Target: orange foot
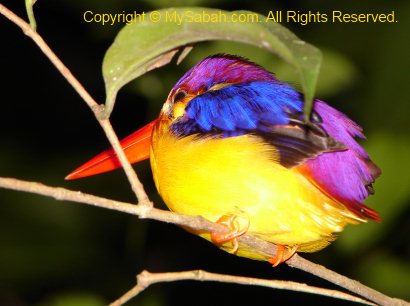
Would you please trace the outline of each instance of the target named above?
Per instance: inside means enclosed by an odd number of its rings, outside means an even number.
[[[281,263],[286,261],[292,257],[295,253],[298,247],[299,246],[294,246],[289,249],[286,249],[287,251],[285,255],[285,246],[280,244],[278,244],[277,247],[277,255],[268,259],[268,262],[272,264],[274,268],[275,267],[277,266]]]
[[[238,251],[238,242],[237,238],[242,235],[247,231],[247,228],[241,230],[239,223],[235,215],[224,215],[218,219],[216,223],[220,224],[225,226],[228,230],[227,232],[223,233],[212,232],[210,233],[212,241],[216,244],[221,244],[226,242],[231,241],[232,245],[232,250],[229,251],[229,253],[234,254]]]

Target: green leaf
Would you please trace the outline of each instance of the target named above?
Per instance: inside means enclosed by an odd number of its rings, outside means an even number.
[[[321,52],[316,48],[300,39],[290,31],[278,23],[268,20],[265,16],[247,11],[236,11],[230,12],[216,9],[193,7],[172,8],[149,12],[142,17],[140,21],[124,27],[117,36],[114,42],[108,50],[103,61],[103,73],[106,89],[106,116],[108,117],[112,111],[117,93],[124,85],[150,70],[160,67],[170,62],[178,49],[197,42],[211,40],[225,40],[239,42],[257,46],[276,54],[294,67],[298,73],[305,97],[305,115],[308,120],[313,100],[321,62]],[[241,14],[254,17],[254,22],[188,22],[187,15],[196,17],[207,16],[222,16],[228,21]],[[169,20],[176,15],[186,17],[180,25],[176,20]],[[155,16],[160,19],[157,23],[152,20]]]
[[[25,0],[26,9],[30,24],[33,31],[36,31],[36,21],[34,16],[33,7],[37,0]]]

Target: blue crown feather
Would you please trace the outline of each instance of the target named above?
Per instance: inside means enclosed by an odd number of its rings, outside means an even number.
[[[230,85],[215,91],[211,90],[194,98],[187,104],[184,115],[176,120],[170,127],[171,131],[178,137],[183,137],[194,134],[200,137],[216,136],[221,137],[232,137],[250,134],[260,137],[265,143],[273,146],[279,151],[281,164],[287,167],[293,167],[307,159],[316,157],[321,152],[345,148],[326,135],[319,135],[302,128],[288,128],[295,126],[294,119],[301,116],[303,108],[302,95],[288,85],[283,83],[268,81],[254,81]],[[303,121],[295,120],[303,125]]]

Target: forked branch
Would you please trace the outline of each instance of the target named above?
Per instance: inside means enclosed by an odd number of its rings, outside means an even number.
[[[269,288],[294,291],[322,295],[354,302],[362,303],[368,305],[376,305],[367,301],[339,291],[310,286],[303,284],[289,281],[269,280],[220,274],[213,273],[201,270],[196,270],[192,271],[188,271],[165,273],[151,273],[147,271],[141,272],[137,277],[137,284],[117,300],[110,304],[110,306],[118,306],[122,305],[140,293],[153,284],[164,282],[171,282],[187,280],[200,281],[230,283],[244,285],[260,286]]]
[[[152,205],[142,185],[120,146],[119,141],[110,123],[109,119],[103,117],[104,105],[99,105],[91,96],[77,79],[51,49],[39,34],[31,28],[29,24],[0,3],[0,14],[4,15],[8,19],[22,29],[25,34],[32,39],[45,55],[52,63],[67,81],[75,90],[87,104],[94,113],[99,123],[103,129],[109,141],[116,153],[131,185],[132,189],[136,195],[140,205],[152,206]]]

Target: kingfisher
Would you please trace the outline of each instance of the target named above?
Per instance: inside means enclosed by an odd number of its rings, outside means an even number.
[[[156,187],[163,200],[171,211],[192,216],[200,216],[223,225],[227,231],[223,233],[195,232],[200,236],[212,242],[222,249],[240,256],[258,260],[268,260],[274,267],[288,259],[296,252],[312,252],[320,250],[329,245],[348,224],[357,224],[371,220],[380,221],[379,214],[364,204],[364,200],[374,192],[372,184],[381,172],[356,140],[364,137],[361,127],[344,114],[318,99],[314,100],[310,122],[306,122],[303,112],[304,104],[303,95],[291,86],[279,80],[271,73],[260,66],[242,57],[223,54],[218,54],[204,59],[191,68],[175,85],[169,93],[158,118],[120,142],[128,159],[133,163],[149,158]],[[110,149],[98,155],[68,175],[65,179],[74,179],[97,174],[121,167],[114,151]],[[277,246],[278,250],[276,257],[268,257],[241,243],[238,239],[245,232]]]

